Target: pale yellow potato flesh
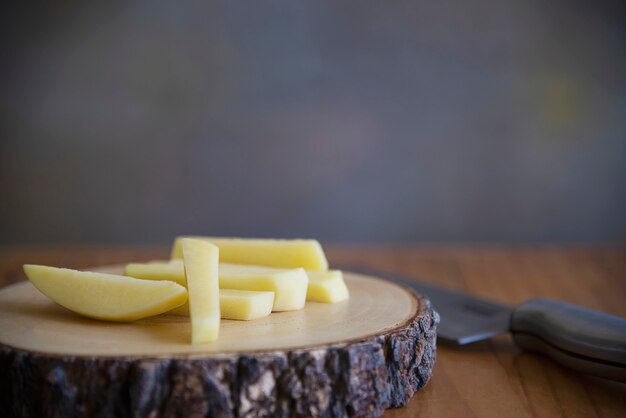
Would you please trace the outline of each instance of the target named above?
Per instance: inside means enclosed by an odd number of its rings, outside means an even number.
[[[306,271],[308,278],[306,300],[311,301],[327,303],[334,303],[349,299],[349,293],[346,285],[343,279],[343,273],[339,270],[331,270],[323,272]],[[244,275],[253,274],[261,275],[266,274],[278,275],[285,274],[293,270],[270,268],[261,266],[241,265],[222,263],[220,265],[220,278],[240,274]]]
[[[173,281],[181,285],[186,287],[187,283],[185,275],[183,260],[162,261],[154,261],[146,263],[130,263],[125,266],[124,275],[139,279],[156,280],[168,280]]]
[[[142,280],[125,276],[36,265],[24,265],[24,271],[32,284],[45,295],[60,305],[72,311],[91,318],[113,321],[131,321],[163,313],[183,304],[187,301],[188,293],[185,287],[170,281],[164,281]]]
[[[270,291],[275,293],[272,311],[286,311],[302,309],[305,305],[308,282],[308,277],[304,269],[279,269],[260,266],[240,265],[220,263],[219,268],[219,289],[253,290],[258,291]],[[173,260],[144,264],[145,270],[141,264],[135,264],[131,270],[126,269],[126,274],[138,277],[155,280],[167,277],[181,284],[185,284],[185,273],[184,268],[180,260]],[[159,265],[163,270],[163,276],[160,272]]]
[[[182,238],[193,238],[210,242],[220,248],[220,261],[224,263],[255,265],[282,268],[302,268],[313,271],[327,271],[328,263],[322,247],[317,240],[305,239],[288,240],[284,239],[261,239],[239,238],[205,237],[177,237],[173,245],[171,258],[176,259],[182,258]]]
[[[302,309],[305,305],[308,282],[308,277],[303,268],[289,269],[279,269],[256,266],[242,265],[237,265],[222,263],[220,266],[220,289],[230,289],[264,291],[271,291],[275,294],[273,307],[272,311],[289,311]]]
[[[214,245],[204,241],[189,239],[182,240],[183,260],[189,298],[189,308],[192,331],[192,344],[210,342],[218,339],[220,323],[219,276],[219,249]]]
[[[339,270],[330,270],[326,272],[315,272],[307,271],[309,281],[307,295],[307,301],[310,301],[326,303],[335,303],[340,302],[349,298],[349,294],[348,289],[343,279],[343,273]]]
[[[220,289],[220,301],[222,314],[222,318],[226,319],[241,320],[252,320],[262,318],[268,316],[272,311],[274,299],[274,292],[264,291],[234,290],[235,289]]]
[[[262,318],[268,316],[272,310],[274,298],[274,292],[262,291],[234,290],[235,289],[220,289],[219,293],[221,318],[232,320],[253,320]],[[188,303],[167,313],[177,315],[189,315]]]

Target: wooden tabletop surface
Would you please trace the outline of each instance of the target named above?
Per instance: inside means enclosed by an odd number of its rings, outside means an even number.
[[[417,247],[365,246],[361,247],[331,247],[327,251],[331,263],[366,267],[395,273],[511,304],[518,304],[529,298],[541,296],[574,303],[626,317],[626,248],[538,247],[530,248],[480,247]],[[447,347],[440,344],[433,378],[423,390],[417,393],[406,407],[388,411],[383,417],[451,417],[455,416],[502,417],[626,417],[626,384],[578,375],[538,355],[520,351],[507,334],[494,339],[460,348]],[[24,279],[20,266],[25,263],[36,263],[75,268],[84,268],[99,265],[164,258],[169,254],[167,249],[91,247],[17,248],[0,247],[0,287]]]

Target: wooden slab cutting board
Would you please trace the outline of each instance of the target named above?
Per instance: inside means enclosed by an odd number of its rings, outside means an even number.
[[[116,417],[249,417],[380,416],[386,408],[404,405],[430,378],[435,359],[437,315],[426,297],[384,280],[345,272],[351,299],[335,304],[307,303],[303,310],[277,313],[256,321],[222,321],[219,339],[211,344],[190,345],[190,325],[187,317],[163,315],[129,323],[111,323],[84,318],[55,304],[40,293],[27,281],[0,290],[0,417],[66,417],[79,416]],[[121,266],[109,266],[98,270],[119,273]]]

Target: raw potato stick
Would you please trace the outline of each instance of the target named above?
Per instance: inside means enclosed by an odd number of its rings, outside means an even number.
[[[219,237],[177,237],[172,248],[171,258],[176,259],[182,258],[182,240],[186,238],[193,238],[212,243],[220,248],[220,261],[226,263],[245,264],[284,268],[301,268],[314,271],[324,271],[328,269],[328,263],[322,247],[317,240],[307,239],[297,239],[293,240],[279,239],[223,238]]]
[[[343,301],[349,298],[349,294],[348,289],[344,281],[342,271],[338,270],[330,270],[326,272],[315,272],[307,271],[309,281],[307,295],[307,301],[327,303],[335,303]]]
[[[189,296],[189,307],[192,330],[192,344],[215,341],[219,336],[220,316],[218,276],[219,258],[219,249],[214,245],[204,241],[189,239],[182,240],[183,258]]]
[[[221,319],[238,320],[253,320],[262,318],[267,316],[271,313],[273,304],[274,296],[274,292],[255,291],[224,289],[220,289],[220,307]],[[189,304],[185,304],[169,312],[169,314],[187,316],[189,315]]]
[[[286,311],[302,309],[306,301],[308,277],[304,269],[281,269],[255,266],[220,263],[219,270],[219,288],[224,289],[270,291],[275,293],[273,311]],[[128,264],[124,274],[139,278],[157,280],[163,277],[176,281],[181,284],[186,285],[184,266],[180,260],[163,261],[144,264]]]

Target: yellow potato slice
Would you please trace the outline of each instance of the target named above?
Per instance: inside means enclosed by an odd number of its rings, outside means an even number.
[[[268,316],[272,310],[274,299],[274,292],[262,291],[235,290],[233,289],[220,289],[220,302],[222,318],[226,319],[241,320],[252,320],[262,318]]]
[[[271,313],[273,304],[274,296],[274,292],[225,289],[220,289],[219,294],[221,318],[232,320],[253,320],[262,318],[267,316]],[[189,315],[188,303],[169,312],[170,314],[179,315]]]
[[[164,261],[154,261],[146,263],[130,263],[125,266],[124,275],[139,279],[156,280],[168,280],[173,281],[183,286],[187,287],[187,281],[185,275],[184,265],[182,259],[178,260]]]
[[[218,284],[219,248],[207,242],[193,239],[183,239],[182,243],[184,267],[189,295],[189,308],[192,331],[192,343],[204,343],[216,340],[219,334],[220,321],[219,288]]]
[[[219,289],[253,290],[258,291],[270,291],[275,293],[272,311],[282,311],[297,310],[303,308],[306,300],[308,277],[304,269],[281,269],[258,266],[227,264],[229,263],[219,263]],[[170,260],[172,261],[155,262],[143,264],[134,263],[127,266],[125,274],[139,278],[158,280],[162,278],[173,280],[181,284],[185,284],[185,271],[181,260]]]
[[[135,278],[125,276],[36,265],[24,265],[24,271],[29,279],[38,290],[58,304],[72,311],[91,318],[113,321],[131,321],[163,313],[183,304],[187,301],[188,293],[184,287],[176,283],[169,281],[140,280]]]
[[[303,268],[291,269],[279,269],[257,266],[239,265],[220,263],[220,289],[230,289],[264,291],[271,291],[275,294],[273,307],[272,311],[289,311],[302,309],[305,305],[308,282],[308,277]]]
[[[307,301],[310,301],[326,303],[336,303],[345,300],[349,298],[349,293],[343,278],[343,273],[339,270],[330,270],[326,272],[315,272],[307,271],[309,281],[307,295]]]
[[[210,242],[220,248],[220,262],[227,263],[244,264],[285,268],[302,268],[314,271],[324,271],[328,269],[328,263],[322,247],[317,240],[303,239],[288,240],[284,239],[259,239],[237,238],[205,237],[178,237],[175,241],[172,249],[171,258],[176,259],[182,258],[182,239],[187,238],[193,238]]]

